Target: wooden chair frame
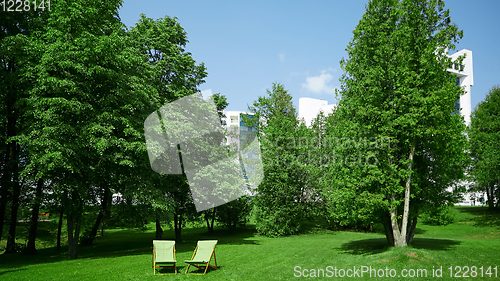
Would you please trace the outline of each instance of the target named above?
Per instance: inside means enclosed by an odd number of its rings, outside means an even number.
[[[216,244],[215,244],[212,250],[212,253],[207,263],[201,263],[199,264],[204,264],[204,266],[200,266],[195,264],[188,264],[185,274],[190,275],[202,275],[206,274],[207,270],[209,267],[215,269],[217,269],[217,267],[215,251]],[[189,267],[192,265],[200,269],[204,269],[202,268],[205,267],[205,269],[204,273],[188,273]],[[195,256],[198,248],[198,245],[197,245],[194,252],[192,257],[191,259],[192,261]],[[210,265],[210,262],[213,255],[215,265]]]
[[[155,260],[155,246],[153,243],[153,252],[152,263],[152,267],[154,271],[154,275],[167,275],[174,274],[172,273],[162,273],[164,274],[159,273],[157,274],[155,269],[164,267],[166,268],[173,267],[176,275],[177,273],[176,263],[170,266],[166,266],[156,265]],[[174,260],[176,260],[176,254],[175,245],[173,245],[174,255]]]

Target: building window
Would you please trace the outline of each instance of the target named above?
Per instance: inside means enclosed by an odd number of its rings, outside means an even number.
[[[464,70],[464,66],[462,65],[460,65],[456,63],[454,63],[453,66],[454,69],[459,71],[463,71]]]
[[[454,106],[456,110],[452,113],[452,115],[455,114],[459,114],[460,112],[460,100],[458,100],[456,101]]]

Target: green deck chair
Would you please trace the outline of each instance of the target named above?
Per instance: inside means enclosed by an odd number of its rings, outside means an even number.
[[[193,256],[190,261],[184,261],[189,264],[186,270],[186,274],[200,275],[204,275],[209,267],[217,269],[217,266],[215,252],[215,248],[218,241],[216,240],[199,240],[197,246],[194,251]],[[188,273],[189,267],[192,265],[201,269],[205,266],[205,270],[203,274],[199,273]],[[209,264],[211,260],[213,254],[215,265],[213,266]],[[201,263],[204,266],[200,266]]]
[[[176,264],[176,260],[175,241],[163,240],[153,240],[153,263],[154,275],[156,275],[157,268],[166,267],[173,267],[175,271],[175,274],[177,274]],[[164,274],[158,274],[161,275],[166,275]]]

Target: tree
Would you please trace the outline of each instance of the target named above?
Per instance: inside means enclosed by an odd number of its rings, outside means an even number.
[[[297,119],[296,111],[292,104],[292,98],[281,84],[273,83],[272,90],[267,90],[267,96],[258,98],[248,110],[255,113],[254,118],[244,118],[244,122],[257,130],[262,156],[264,178],[258,187],[254,200],[257,210],[257,221],[256,228],[259,233],[269,236],[280,236],[294,234],[300,230],[304,218],[307,203],[304,196],[307,179],[306,169],[300,160],[297,147],[293,144],[299,123]]]
[[[343,165],[331,165],[331,175],[337,184],[353,194],[358,206],[367,214],[375,214],[385,226],[388,242],[402,248],[412,241],[420,208],[430,204],[441,205],[446,203],[445,189],[463,177],[466,139],[463,131],[465,127],[461,115],[453,114],[455,101],[463,94],[463,89],[455,85],[455,76],[446,70],[452,63],[445,50],[452,49],[464,33],[450,23],[449,10],[444,11],[444,2],[439,0],[426,1],[408,0],[388,0],[384,1],[370,1],[362,18],[353,33],[353,39],[347,47],[348,58],[341,61],[344,74],[341,79],[340,100],[335,119],[336,135],[346,142],[334,151],[344,160]],[[363,139],[378,141],[376,147],[365,145]],[[462,57],[454,63],[461,64]]]
[[[497,150],[500,146],[500,115],[499,111],[500,105],[500,84],[490,90],[484,101],[478,104],[472,115],[469,131],[469,135],[471,146],[471,156],[473,160],[473,164],[470,172],[478,190],[479,191],[486,191],[487,197],[487,201],[489,208],[498,208],[500,195],[500,157]]]
[[[195,92],[206,75],[204,65],[196,65],[190,54],[184,51],[183,47],[187,41],[185,32],[175,20],[154,21],[143,16],[137,28],[143,28],[144,34],[132,30],[128,33],[120,20],[117,12],[122,1],[69,1],[62,0],[54,2],[41,31],[31,37],[25,49],[30,59],[24,75],[27,85],[32,85],[29,96],[24,100],[27,109],[23,117],[28,121],[22,136],[18,138],[20,144],[25,145],[30,161],[26,163],[26,174],[33,174],[37,178],[49,179],[66,215],[67,221],[70,258],[77,258],[83,211],[91,204],[101,204],[101,209],[88,233],[89,242],[95,237],[99,224],[109,211],[110,195],[115,192],[137,195],[148,186],[150,170],[146,171],[147,162],[143,128],[146,117],[164,103]]]
[[[184,47],[188,43],[186,31],[182,28],[177,19],[166,16],[160,19],[154,20],[141,13],[141,18],[135,26],[127,33],[139,50],[147,56],[152,72],[152,82],[158,94],[154,103],[156,107],[151,112],[157,110],[162,106],[183,97],[196,93],[200,84],[204,83],[203,79],[207,76],[206,69],[203,63],[197,64],[189,52],[184,51]],[[156,219],[157,231],[157,238],[162,235],[160,212],[173,211],[174,228],[177,241],[181,241],[181,232],[186,218],[193,214],[193,206],[188,184],[185,176],[172,175],[156,176],[150,177],[154,180],[151,185],[156,187],[161,193],[167,196],[169,200],[149,198],[154,202],[153,208],[158,215]]]
[[[217,207],[217,222],[228,228],[232,230],[236,229],[239,226],[244,226],[248,221],[252,207],[252,203],[251,198],[248,194],[244,196]],[[212,225],[212,232],[213,230],[213,223]]]
[[[119,175],[136,176],[127,169],[137,165],[136,159],[145,153],[142,130],[142,123],[154,100],[155,91],[148,83],[148,67],[143,63],[144,58],[138,50],[131,48],[117,14],[121,1],[61,1],[54,2],[44,30],[35,36],[29,45],[30,55],[36,58],[27,71],[26,77],[34,86],[27,101],[26,119],[30,120],[22,140],[30,156],[26,171],[46,176],[50,176],[66,212],[70,258],[77,258],[83,210],[88,203],[96,203],[95,187],[107,188],[106,183],[117,179]],[[83,10],[87,11],[84,17],[80,16]]]
[[[147,17],[142,13],[138,22],[126,33],[132,40],[134,44],[141,52],[147,56],[149,64],[152,68],[151,81],[158,92],[157,100],[153,100],[158,107],[178,99],[198,92],[198,86],[206,81],[203,80],[207,75],[206,68],[203,63],[197,65],[190,52],[185,51],[185,47],[188,42],[187,34],[175,17],[172,18],[167,16],[156,20]]]
[[[26,72],[26,65],[30,59],[26,46],[30,36],[43,28],[47,15],[40,10],[36,11],[32,10],[14,13],[6,11],[2,7],[0,11],[0,126],[0,151],[1,163],[0,170],[1,174],[0,185],[0,238],[1,240],[4,223],[5,212],[9,201],[11,202],[10,220],[6,254],[15,252],[15,244],[17,216],[20,205],[20,196],[24,187],[22,174],[25,164],[29,160],[25,153],[25,147],[21,146],[17,138],[22,133],[25,123],[23,116],[27,106],[23,101],[28,95],[31,85],[22,78]]]
[[[220,121],[222,126],[224,126],[224,120],[222,120],[226,117],[223,112],[227,107],[230,104],[227,102],[227,98],[219,93],[215,93],[212,97],[213,100],[216,106],[216,107]],[[214,223],[217,216],[217,207],[207,210],[203,211],[203,216],[207,226],[207,230],[209,233],[213,232],[214,227]],[[226,131],[226,138],[227,136],[227,129]]]

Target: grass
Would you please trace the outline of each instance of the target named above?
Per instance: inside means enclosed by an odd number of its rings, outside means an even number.
[[[314,228],[300,235],[281,238],[269,238],[255,235],[255,230],[251,227],[232,232],[217,228],[210,236],[204,228],[194,228],[183,231],[184,242],[176,244],[179,275],[154,276],[151,266],[151,250],[154,233],[153,228],[146,231],[127,229],[117,229],[107,230],[104,237],[97,240],[95,245],[87,247],[80,247],[79,260],[68,260],[65,251],[57,252],[52,246],[39,250],[39,255],[33,256],[14,254],[0,256],[0,280],[188,280],[288,280],[297,275],[305,269],[307,274],[317,273],[321,276],[320,268],[327,276],[326,266],[346,270],[366,266],[375,269],[394,269],[397,275],[405,269],[407,273],[417,273],[417,269],[427,269],[427,278],[410,278],[417,280],[433,280],[433,269],[442,268],[443,280],[455,280],[459,278],[450,278],[449,266],[470,266],[483,267],[483,273],[490,266],[497,267],[497,278],[488,276],[469,278],[475,280],[500,280],[500,256],[497,252],[500,248],[500,214],[480,207],[454,208],[455,222],[446,226],[435,226],[419,224],[412,246],[405,248],[387,247],[385,237],[379,233],[368,233],[341,231],[331,231]],[[219,239],[216,251],[219,270],[209,270],[205,276],[188,276],[184,274],[187,265],[183,261],[191,258],[196,242],[201,239]],[[44,233],[39,245],[50,245],[54,241],[49,241],[50,233]],[[173,238],[173,233],[169,230],[163,234],[166,239]],[[369,275],[368,271],[362,278],[347,278],[352,280],[365,279]],[[53,230],[45,225],[41,228],[48,232]],[[407,279],[395,276],[394,280]],[[388,278],[369,278],[383,280]]]

